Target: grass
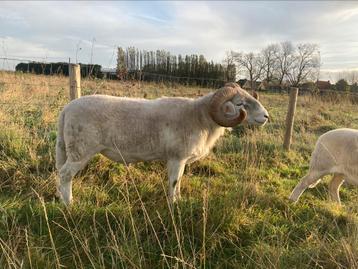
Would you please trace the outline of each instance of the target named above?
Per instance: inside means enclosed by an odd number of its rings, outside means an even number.
[[[55,180],[57,175],[54,165],[57,115],[67,100],[68,79],[64,77],[50,77],[4,72],[0,72],[0,268],[358,268],[358,209],[357,205],[358,189],[344,185],[341,190],[342,207],[327,201],[327,178],[314,189],[306,191],[295,206],[286,199],[295,185],[308,169],[308,162],[317,137],[328,130],[340,127],[358,128],[358,112],[355,105],[346,98],[324,100],[318,97],[299,96],[295,124],[293,146],[289,153],[282,150],[285,117],[288,99],[286,95],[262,94],[260,98],[274,120],[262,128],[238,127],[221,139],[210,156],[187,167],[182,184],[182,200],[173,208],[168,207],[166,172],[162,162],[142,163],[126,167],[97,155],[74,181],[74,204],[68,209],[55,199]],[[103,93],[115,95],[154,98],[158,96],[197,96],[211,90],[171,85],[129,82],[82,80],[82,94]]]

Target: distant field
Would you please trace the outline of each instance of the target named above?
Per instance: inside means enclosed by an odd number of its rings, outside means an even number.
[[[237,127],[222,138],[210,156],[187,167],[182,183],[182,199],[172,211],[168,206],[166,195],[167,187],[166,172],[162,163],[141,163],[127,167],[98,156],[74,179],[74,204],[68,209],[55,199],[55,156],[56,124],[58,113],[68,101],[68,77],[50,77],[0,72],[0,268],[252,268],[358,268],[358,188],[344,185],[341,189],[342,207],[328,201],[326,179],[315,188],[306,191],[297,205],[291,204],[287,198],[294,186],[307,170],[310,155],[317,137],[326,131],[340,127],[358,128],[358,108],[346,98],[326,100],[310,96],[299,96],[295,124],[292,151],[288,153],[282,149],[288,95],[261,93],[261,101],[272,117],[272,121],[262,128]],[[163,96],[196,96],[207,93],[210,89],[132,82],[82,80],[82,95],[95,93],[152,98]]]

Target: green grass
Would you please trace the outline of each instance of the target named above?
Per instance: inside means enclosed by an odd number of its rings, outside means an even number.
[[[358,205],[358,189],[344,185],[341,189],[342,207],[329,202],[327,192],[327,178],[314,189],[307,190],[296,205],[292,204],[286,199],[298,181],[307,171],[311,152],[318,136],[326,131],[340,127],[358,128],[358,109],[346,97],[339,100],[323,100],[317,97],[299,96],[298,101],[292,150],[286,153],[282,148],[284,126],[288,97],[275,94],[262,94],[261,99],[274,120],[263,128],[237,127],[221,139],[210,156],[186,167],[182,185],[182,199],[172,208],[168,206],[166,172],[163,163],[141,163],[127,167],[97,155],[74,180],[74,204],[67,209],[55,197],[55,156],[56,122],[58,113],[67,100],[67,78],[49,77],[0,72],[1,98],[5,102],[0,109],[0,268],[358,268]],[[84,80],[82,84],[84,94],[96,92],[120,95],[142,96],[145,92],[150,99],[159,96],[197,96],[199,89],[172,85],[165,85],[91,81]],[[210,89],[200,89],[200,93],[206,93]],[[23,83],[41,85],[30,86]]]

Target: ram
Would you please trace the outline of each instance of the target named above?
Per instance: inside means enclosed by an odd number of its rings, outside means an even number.
[[[56,148],[56,167],[59,172],[59,178],[57,184],[58,193],[65,204],[69,204],[72,199],[72,179],[87,163],[95,154],[99,153],[114,161],[127,164],[142,161],[162,160],[166,162],[169,180],[169,197],[173,203],[180,195],[180,180],[186,164],[197,160],[207,155],[219,137],[223,135],[226,127],[233,127],[244,121],[252,124],[261,125],[265,124],[269,117],[268,113],[258,100],[258,96],[253,97],[234,83],[230,83],[214,92],[196,99],[176,97],[151,100],[99,95],[85,96],[75,100],[65,106],[59,117],[58,134]]]
[[[292,201],[296,202],[307,187],[312,188],[316,186],[322,177],[329,174],[333,174],[333,177],[329,184],[329,193],[332,200],[340,204],[339,189],[345,179],[347,183],[358,185],[358,130],[343,128],[330,131],[322,135],[318,139],[311,157],[309,172],[294,189],[289,197]]]

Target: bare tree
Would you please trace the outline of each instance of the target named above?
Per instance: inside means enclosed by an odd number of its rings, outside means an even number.
[[[227,65],[235,64],[235,57],[236,53],[233,51],[226,51],[225,53],[225,57],[223,61],[224,66],[229,66]]]
[[[280,84],[283,84],[282,83],[284,79],[287,75],[290,68],[292,64],[294,59],[294,54],[293,56],[294,51],[294,47],[290,41],[287,41],[283,42],[278,45],[278,49],[276,52],[276,64],[277,64],[275,72],[277,75]]]
[[[248,78],[249,76],[251,90],[254,90],[254,84],[262,75],[264,68],[264,62],[261,54],[256,54],[251,52],[249,53],[245,53],[239,52],[241,53],[235,53],[235,61],[239,70],[240,71],[245,73]]]
[[[347,78],[351,85],[352,84],[357,83],[358,81],[358,71],[354,70],[350,71],[348,73],[348,78]]]
[[[116,69],[117,77],[122,80],[126,78],[127,74],[126,56],[125,51],[120,47],[118,47],[117,58],[117,67]]]
[[[351,84],[358,82],[358,71],[356,70],[353,70],[349,71],[342,71],[336,74],[336,76],[335,76],[337,81],[341,79],[344,79]]]
[[[228,81],[236,81],[236,73],[235,56],[235,52],[233,51],[226,51],[224,61],[223,59],[223,64],[226,69],[225,80]]]
[[[290,84],[294,86],[298,86],[301,82],[307,79],[315,79],[319,70],[320,64],[318,46],[317,44],[306,43],[304,44],[299,44],[294,54],[292,64],[288,67],[287,77],[290,82]]]
[[[265,80],[268,82],[272,81],[275,75],[275,71],[276,71],[278,65],[277,64],[278,60],[277,57],[279,50],[279,45],[277,44],[270,44],[262,50],[263,64],[264,71],[265,75]]]

